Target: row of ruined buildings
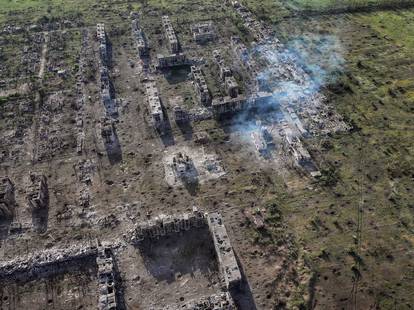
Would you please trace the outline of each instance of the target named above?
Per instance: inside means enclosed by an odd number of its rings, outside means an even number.
[[[49,198],[49,194],[47,181],[46,177],[42,174],[30,173],[29,178],[29,183],[26,189],[26,199],[28,207],[33,211],[37,211],[43,209],[48,208]],[[15,186],[9,177],[4,177],[0,179],[0,220],[13,219],[15,212],[16,205],[15,192]]]

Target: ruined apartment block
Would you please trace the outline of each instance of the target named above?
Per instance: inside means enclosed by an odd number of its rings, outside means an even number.
[[[191,66],[191,75],[193,79],[193,82],[197,96],[198,99],[201,104],[207,105],[211,103],[211,98],[205,79],[203,74],[200,68],[196,66]]]
[[[267,38],[271,33],[261,22],[257,20],[247,7],[246,7],[238,1],[230,0],[226,0],[227,3],[231,5],[237,14],[241,17],[243,21],[243,25],[248,29],[249,29],[252,34],[256,40],[263,40]]]
[[[13,217],[14,213],[15,203],[15,189],[14,185],[8,177],[4,177],[0,179],[0,219],[4,219],[5,218],[9,219]]]
[[[206,219],[204,214],[194,207],[192,212],[173,216],[161,215],[152,220],[143,223],[136,228],[132,235],[131,241],[134,243],[142,243],[140,242],[155,240],[173,233],[177,233],[183,231],[187,231],[194,228],[199,228],[207,225]]]
[[[159,54],[157,56],[157,66],[159,69],[163,69],[173,67],[187,65],[189,64],[189,61],[187,57],[184,53],[179,53],[175,54],[171,54],[166,56]]]
[[[115,282],[115,271],[114,267],[112,254],[110,249],[100,246],[98,248],[98,254],[96,258],[96,262],[98,269],[98,291],[99,301],[98,310],[114,310],[118,309],[117,304]]]
[[[131,22],[132,28],[133,38],[134,38],[137,50],[140,57],[148,56],[149,50],[148,46],[148,42],[142,29],[139,22],[139,17],[137,13],[133,13],[131,14],[132,20],[132,24]]]
[[[171,53],[176,54],[180,52],[180,47],[177,36],[176,35],[173,27],[169,18],[169,16],[163,16],[162,19],[162,25],[163,25],[167,41],[168,41],[168,46]]]
[[[231,116],[238,112],[247,110],[248,109],[254,109],[255,107],[259,107],[262,109],[267,106],[271,107],[271,103],[273,102],[273,94],[266,92],[257,92],[252,94],[247,98],[243,95],[238,95],[237,97],[233,98],[229,96],[224,97],[220,97],[213,99],[212,104],[213,112],[214,116],[218,118]]]
[[[115,133],[115,128],[113,123],[112,120],[106,117],[103,117],[101,120],[101,135],[103,139],[104,144],[109,145],[111,145],[115,143],[117,139]]]
[[[175,122],[180,125],[181,124],[185,124],[189,122],[190,120],[190,118],[188,112],[184,110],[181,106],[177,105],[173,108]]]
[[[103,65],[107,65],[108,59],[107,41],[106,36],[105,25],[101,23],[98,23],[96,29],[97,27],[97,37],[99,44],[99,48],[100,58],[103,64]]]
[[[233,249],[231,245],[230,240],[223,222],[221,215],[217,213],[211,213],[213,214],[208,214],[207,219],[210,231],[212,235],[216,251],[217,256],[222,273],[224,277],[227,288],[228,289],[236,288],[240,285],[242,278]]]
[[[216,39],[216,32],[213,25],[212,21],[208,21],[208,22],[199,23],[194,25],[191,30],[192,30],[194,41],[199,44],[204,44],[210,41],[212,41]]]
[[[184,53],[181,52],[181,48],[177,37],[173,28],[170,20],[168,16],[162,16],[162,23],[165,31],[165,35],[168,43],[168,47],[170,54],[166,56],[159,54],[157,56],[157,65],[158,69],[163,69],[177,66],[188,65],[189,61]]]
[[[27,194],[26,196],[29,207],[33,210],[39,210],[47,208],[49,200],[49,195],[47,181],[46,177],[42,174],[30,173],[29,180],[30,184],[27,189]]]
[[[163,110],[156,83],[151,81],[146,83],[146,92],[148,104],[149,112],[150,112],[152,125],[158,130],[162,130],[164,128],[165,124],[165,119]]]
[[[107,116],[112,117],[116,117],[118,113],[117,109],[116,100],[114,99],[113,92],[111,89],[111,84],[109,72],[109,63],[108,44],[104,24],[97,24],[97,37],[99,45],[100,55],[100,64],[99,68],[100,78],[100,87],[101,99],[106,111]]]

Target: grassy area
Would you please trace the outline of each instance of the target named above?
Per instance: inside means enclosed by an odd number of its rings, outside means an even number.
[[[409,0],[347,0],[343,1],[333,0],[291,0],[291,3],[299,8],[315,10],[321,10],[344,9],[349,9],[371,7],[384,6],[388,6],[409,5],[411,1]]]
[[[414,212],[412,182],[414,171],[414,122],[414,79],[412,72],[414,65],[414,49],[412,33],[414,10],[393,12],[388,11],[365,14],[349,15],[345,18],[330,17],[288,21],[280,26],[278,32],[288,41],[302,39],[310,49],[314,49],[320,39],[320,34],[337,37],[342,47],[342,56],[345,60],[338,80],[329,85],[326,91],[329,101],[355,128],[351,132],[308,140],[312,154],[322,168],[333,168],[339,177],[337,184],[328,186],[316,183],[310,191],[308,187],[292,190],[281,206],[281,211],[295,233],[309,264],[316,274],[315,295],[320,308],[336,306],[340,308],[349,305],[351,293],[355,279],[359,278],[358,303],[362,310],[375,303],[382,309],[407,309],[414,301],[412,297],[414,270],[411,263],[413,250]]]

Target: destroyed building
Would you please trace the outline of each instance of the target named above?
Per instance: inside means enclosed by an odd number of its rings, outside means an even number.
[[[231,245],[230,240],[223,222],[221,215],[217,213],[211,213],[213,214],[208,214],[207,219],[210,231],[212,235],[215,247],[217,257],[228,291],[241,285],[242,278],[233,249]]]
[[[108,118],[107,117],[103,117],[101,120],[101,135],[105,144],[109,145],[113,144],[116,140],[114,125],[112,121]]]
[[[230,117],[239,112],[244,111],[248,109],[263,109],[267,107],[272,108],[273,98],[273,94],[266,92],[258,92],[254,93],[247,98],[243,95],[238,95],[237,97],[233,98],[229,96],[223,97],[218,97],[212,100],[213,115],[218,118],[226,117]]]
[[[27,188],[26,198],[30,208],[35,211],[45,209],[48,207],[49,199],[49,194],[47,180],[45,176],[41,174],[30,173],[29,180],[30,184]]]
[[[173,216],[163,215],[163,214],[155,218],[154,220],[150,220],[139,225],[136,228],[132,233],[131,241],[134,243],[142,243],[140,242],[155,240],[173,233],[177,233],[183,231],[187,231],[194,228],[199,228],[204,226],[207,224],[206,220],[205,215],[201,212],[195,207],[193,207],[193,211],[190,213],[186,213]]]
[[[15,203],[15,190],[14,185],[8,177],[2,177],[0,180],[0,220],[6,218],[10,219],[9,218],[13,217],[14,213]]]
[[[248,103],[248,102],[244,96],[239,96],[235,98],[234,98],[228,96],[224,97],[220,97],[213,99],[212,104],[213,112],[215,116],[215,117],[219,118],[227,116],[232,116],[234,113],[247,109]]]
[[[172,54],[165,56],[161,54],[157,54],[157,65],[158,69],[163,69],[167,68],[172,67],[182,66],[190,64],[190,62],[187,57],[184,53],[178,53],[176,54]]]
[[[141,57],[148,56],[149,50],[148,46],[148,42],[139,22],[139,18],[138,14],[134,13],[132,15],[131,13],[132,21],[131,25],[132,27],[132,32],[136,47],[137,48],[139,57]]]
[[[203,74],[200,68],[196,66],[191,66],[191,74],[193,81],[193,85],[194,85],[197,96],[198,99],[201,104],[207,105],[211,103],[211,97]]]
[[[171,67],[187,65],[190,63],[185,54],[181,52],[181,47],[170,20],[168,16],[162,16],[162,22],[165,32],[166,39],[168,44],[169,54],[165,56],[166,55],[158,54],[157,57],[157,69],[163,69]]]
[[[96,262],[98,269],[98,291],[99,301],[98,310],[114,310],[118,309],[117,304],[116,292],[115,279],[115,271],[114,267],[112,254],[110,249],[100,246],[98,248],[98,254],[96,258]]]
[[[168,44],[169,49],[171,53],[175,54],[180,52],[180,47],[179,42],[171,22],[169,16],[163,16],[162,19],[162,23],[164,28],[165,34]]]
[[[240,94],[240,89],[238,84],[230,68],[226,65],[225,64],[224,60],[221,55],[220,51],[216,50],[213,53],[214,61],[218,67],[219,68],[219,72],[220,78],[224,84],[225,89],[228,97],[235,98]]]
[[[178,178],[187,183],[189,183],[193,182],[197,180],[197,171],[192,160],[191,160],[189,156],[179,152],[173,158],[173,170],[177,177]]]
[[[108,44],[104,24],[97,24],[97,36],[99,45],[100,55],[99,71],[100,83],[100,89],[101,99],[106,111],[108,117],[116,117],[118,114],[117,108],[116,101],[114,97],[114,91],[113,91],[109,73],[109,61]]]
[[[228,76],[225,80],[225,88],[228,96],[232,98],[236,98],[238,96],[239,92],[239,86],[237,82],[233,76],[229,77]]]
[[[317,175],[318,173],[317,169],[315,168],[310,154],[303,144],[303,143],[297,134],[285,123],[281,132],[285,145],[285,146],[294,159],[296,165],[305,168],[309,168],[313,171],[310,171],[313,176],[313,174]]]
[[[198,23],[192,26],[191,30],[192,30],[194,41],[199,44],[204,44],[210,41],[213,41],[216,37],[216,32],[213,25],[212,21],[208,21],[206,22]]]
[[[233,300],[229,293],[225,291],[225,293],[216,294],[198,299],[199,300],[192,300],[188,302],[183,305],[179,304],[180,305],[170,305],[162,310],[235,310],[236,308]]]
[[[152,125],[158,130],[162,130],[165,126],[165,120],[164,113],[162,107],[161,100],[159,96],[158,91],[156,84],[156,83],[151,81],[146,83],[146,94],[148,103],[149,113],[150,111]]]
[[[173,108],[175,122],[178,124],[184,124],[189,122],[190,121],[190,117],[187,111],[184,110],[181,106],[177,105]]]
[[[106,40],[105,24],[99,23],[96,28],[97,28],[97,37],[99,45],[99,49],[100,57],[101,60],[104,65],[107,65],[108,61],[107,38]]]

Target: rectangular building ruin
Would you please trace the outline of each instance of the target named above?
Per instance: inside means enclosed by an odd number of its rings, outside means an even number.
[[[235,98],[240,94],[240,89],[238,84],[230,68],[226,65],[225,64],[224,60],[221,55],[220,51],[216,50],[213,53],[214,60],[219,69],[219,72],[220,78],[224,84],[225,89],[228,97]]]
[[[146,92],[148,104],[149,112],[150,112],[152,125],[157,129],[160,130],[164,128],[165,126],[165,118],[164,113],[162,107],[161,100],[159,96],[157,87],[155,82],[151,81],[146,83]]]
[[[213,25],[212,21],[206,21],[208,22],[204,22],[193,25],[191,30],[192,30],[194,41],[199,44],[204,44],[210,41],[213,41],[216,37],[216,32]]]
[[[217,256],[221,270],[225,280],[226,285],[229,290],[237,287],[240,285],[242,278],[233,249],[231,245],[230,240],[223,222],[221,215],[217,213],[211,213],[207,217],[209,228],[213,238]]]
[[[116,142],[117,138],[116,138],[114,125],[111,119],[107,118],[108,117],[103,117],[101,120],[101,134],[104,144],[109,145],[110,145]]]
[[[168,44],[169,49],[171,53],[175,54],[180,52],[180,47],[179,42],[171,22],[169,16],[166,15],[162,17],[162,24],[164,28],[165,34]]]
[[[105,25],[101,23],[97,24],[97,37],[99,45],[99,49],[100,57],[101,60],[104,65],[107,65],[108,59],[107,41],[106,38]]]
[[[189,122],[190,120],[190,118],[188,112],[184,110],[181,106],[177,105],[173,108],[175,122],[178,124],[184,124]]]
[[[139,225],[132,232],[130,239],[132,243],[140,244],[145,241],[149,242],[174,233],[178,233],[184,231],[189,231],[190,229],[202,227],[208,225],[214,244],[219,265],[228,290],[235,288],[240,285],[242,278],[232,246],[221,216],[220,214],[216,213],[209,214],[200,212],[197,208],[194,208],[192,213],[188,213],[171,216],[163,215],[158,216],[154,220],[150,220]]]
[[[193,208],[193,210],[191,213],[187,213],[171,216],[165,215],[161,215],[152,220],[147,221],[136,227],[136,228],[132,234],[131,241],[134,243],[142,243],[140,242],[155,240],[173,233],[177,233],[183,231],[187,231],[194,228],[198,228],[207,225],[205,215],[196,208]]]
[[[201,104],[207,105],[211,103],[211,97],[203,74],[200,68],[196,66],[191,66],[191,74],[193,81],[193,82],[197,96],[198,99]]]
[[[98,269],[98,293],[99,299],[98,310],[118,310],[117,303],[115,281],[115,271],[114,267],[112,254],[110,249],[100,246],[98,248],[98,254],[96,258],[96,262]]]
[[[159,69],[163,69],[173,67],[188,65],[190,64],[190,62],[187,57],[184,53],[179,53],[175,54],[172,54],[165,56],[161,54],[157,54],[157,68]]]
[[[231,116],[241,111],[244,111],[248,109],[252,109],[252,110],[256,108],[261,109],[271,105],[273,101],[273,96],[271,93],[263,92],[259,92],[253,94],[247,98],[243,95],[238,95],[237,97],[233,98],[229,96],[224,97],[220,97],[213,99],[212,103],[213,113],[216,118]]]
[[[132,24],[131,22],[132,28],[132,32],[136,47],[137,48],[139,57],[149,56],[148,55],[149,51],[148,46],[148,42],[142,29],[139,22],[139,18],[137,13],[133,13],[132,15],[131,13],[132,20]]]
[[[0,179],[0,219],[9,218],[13,217],[15,206],[15,189],[14,185],[8,177],[3,177],[1,178]]]
[[[110,79],[109,70],[109,61],[108,44],[104,24],[97,24],[97,37],[99,45],[100,55],[99,71],[100,83],[100,91],[101,99],[106,111],[107,116],[112,117],[116,117],[118,113],[117,108],[116,102]]]
[[[228,97],[220,97],[213,99],[212,104],[213,112],[216,118],[217,117],[221,117],[229,114],[233,114],[243,110],[245,110],[248,105],[248,102],[244,96],[238,96],[237,98],[233,98],[226,96]]]
[[[47,181],[46,177],[42,174],[30,173],[29,180],[30,183],[27,189],[26,197],[29,207],[33,210],[37,210],[44,209],[48,207],[49,195]]]
[[[227,77],[225,80],[225,88],[228,96],[232,98],[236,98],[239,94],[239,86],[236,80],[232,75],[231,77]]]

